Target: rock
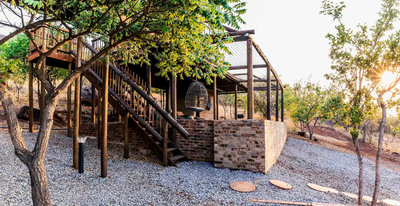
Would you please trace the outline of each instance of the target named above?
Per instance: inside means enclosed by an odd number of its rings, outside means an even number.
[[[66,114],[63,112],[55,111],[54,114],[53,119],[56,124],[61,126],[66,124]],[[23,106],[18,112],[17,114],[17,118],[27,120],[29,120],[29,106]],[[34,121],[39,121],[40,119],[40,110],[35,108],[34,107],[33,112]]]
[[[29,106],[23,106],[19,111],[17,114],[17,118],[27,120],[29,120]],[[33,110],[33,114],[34,120],[39,120],[40,118],[40,110],[35,108]]]
[[[87,87],[83,87],[81,91],[81,97],[82,105],[91,106],[92,104],[92,87],[90,86],[85,86]]]

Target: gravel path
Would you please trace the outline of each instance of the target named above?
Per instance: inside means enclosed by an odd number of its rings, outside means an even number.
[[[100,151],[96,149],[97,141],[89,139],[87,143],[85,158],[85,173],[81,175],[71,168],[72,156],[71,139],[59,134],[51,135],[46,161],[47,175],[53,203],[57,205],[263,205],[246,201],[246,199],[264,199],[294,201],[356,204],[355,200],[336,194],[327,194],[309,189],[306,185],[310,182],[347,192],[356,193],[358,168],[355,155],[334,151],[326,148],[290,138],[289,137],[282,154],[277,163],[266,175],[244,171],[234,171],[227,169],[215,169],[211,163],[191,162],[180,163],[178,167],[163,167],[156,163],[142,160],[151,160],[152,158],[136,155],[128,160],[123,159],[121,145],[109,146],[108,178],[100,178]],[[31,205],[29,176],[26,168],[15,156],[8,134],[0,134],[0,205]],[[400,175],[386,168],[382,168],[382,197],[400,200]],[[231,181],[251,181],[256,187],[256,191],[251,193],[241,193],[233,191],[228,187]],[[373,163],[365,158],[365,165],[366,195],[372,195],[373,189],[374,171]],[[275,188],[268,183],[270,179],[284,180],[293,186],[293,190],[285,191]],[[29,148],[34,146],[34,134],[23,132]]]

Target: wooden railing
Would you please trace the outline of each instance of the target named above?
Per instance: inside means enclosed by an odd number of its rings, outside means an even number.
[[[39,48],[43,49],[43,43],[44,45],[45,43],[45,47],[44,49],[47,50],[52,48],[65,39],[69,35],[67,30],[60,28],[55,28],[48,25],[44,25],[41,27],[39,27],[34,30],[33,30],[32,34],[34,38],[35,41],[39,47]],[[74,52],[76,49],[76,45],[75,47],[74,41],[72,41],[65,44],[57,50],[57,52],[64,53],[68,54],[71,50],[70,46],[72,42],[73,48]],[[32,53],[36,51],[36,48],[31,42],[30,47],[30,52]]]
[[[144,120],[146,124],[152,127],[157,132],[156,136],[160,137],[162,133],[162,119],[163,119],[185,138],[188,138],[189,134],[182,126],[165,111],[156,102],[147,92],[146,82],[142,79],[125,65],[119,65],[115,66],[110,62],[109,86],[121,99],[125,105],[130,107],[140,118]],[[102,70],[103,66],[101,62],[97,62],[91,69],[104,80]],[[98,52],[90,45],[84,42],[83,50],[86,54],[88,50],[92,52],[92,55]]]

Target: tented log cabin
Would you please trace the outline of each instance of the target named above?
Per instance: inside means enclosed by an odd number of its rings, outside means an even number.
[[[265,173],[277,160],[286,140],[286,125],[284,121],[284,87],[276,72],[257,44],[253,40],[250,35],[254,34],[254,30],[238,31],[225,26],[227,34],[235,40],[227,45],[232,54],[225,54],[225,59],[231,65],[224,78],[214,77],[213,83],[207,84],[204,80],[187,77],[182,79],[170,75],[170,81],[163,77],[155,75],[159,70],[153,63],[146,65],[121,64],[121,62],[98,61],[76,81],[73,88],[69,88],[67,94],[67,106],[68,136],[73,137],[73,156],[74,166],[78,161],[78,136],[96,136],[101,153],[101,177],[107,177],[107,143],[110,138],[119,135],[124,143],[124,157],[129,159],[129,151],[133,149],[153,152],[166,166],[176,166],[178,162],[191,160],[214,162],[215,167],[250,170]],[[42,72],[49,66],[65,69],[70,73],[83,64],[99,51],[103,44],[99,39],[87,43],[81,38],[77,38],[60,48],[46,59]],[[33,34],[39,47],[52,48],[58,40],[67,35],[65,29],[44,25],[35,30]],[[72,106],[72,99],[81,99],[82,78],[86,78],[91,83],[91,122],[82,122],[81,101],[75,101]],[[39,55],[32,43],[28,60],[30,64],[29,83],[30,131],[34,132],[33,117],[33,76],[32,69]],[[219,119],[218,98],[228,94],[234,94],[234,119]],[[254,119],[254,92],[259,92],[266,97],[267,114],[265,120]],[[108,122],[108,110],[110,106],[120,117],[118,122]],[[41,92],[41,103],[43,109],[45,92]],[[246,99],[237,99],[240,93],[246,94]],[[275,108],[272,108],[271,101],[275,101]],[[276,120],[272,121],[273,110]],[[72,90],[76,91],[72,98]]]

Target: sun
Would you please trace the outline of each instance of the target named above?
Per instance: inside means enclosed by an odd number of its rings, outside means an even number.
[[[396,75],[391,72],[387,70],[381,75],[381,83],[386,86],[390,85],[390,84],[396,80]]]

